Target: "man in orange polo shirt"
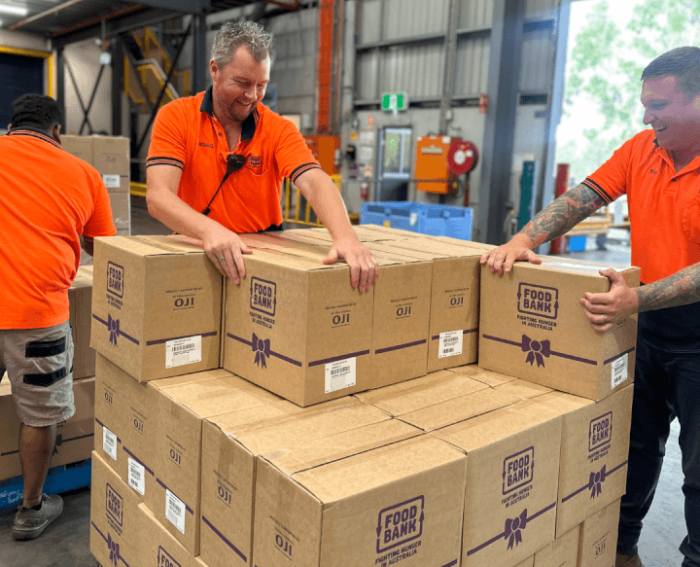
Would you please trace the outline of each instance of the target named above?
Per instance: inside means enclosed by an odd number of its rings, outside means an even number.
[[[322,170],[293,124],[261,104],[269,79],[271,36],[254,22],[226,23],[217,33],[212,49],[210,68],[213,86],[198,96],[179,99],[166,105],[159,111],[153,129],[147,164],[147,200],[150,214],[172,229],[194,239],[201,244],[212,262],[237,285],[245,274],[243,255],[251,252],[236,234],[281,229],[283,221],[280,205],[282,180],[287,177],[296,184],[333,237],[332,247],[324,262],[333,263],[338,259],[345,259],[351,270],[351,284],[367,292],[378,278],[378,265],[371,253],[358,240],[351,226],[340,194],[328,175]]]
[[[685,47],[669,51],[651,62],[643,71],[641,101],[645,108],[644,123],[652,127],[629,139],[611,158],[579,186],[564,194],[536,216],[511,242],[484,255],[481,261],[497,274],[510,271],[515,261],[541,262],[531,249],[560,236],[598,209],[624,194],[628,196],[631,231],[632,264],[641,267],[642,288],[630,289],[613,269],[600,272],[611,280],[610,293],[585,295],[580,301],[593,329],[605,333],[619,320],[639,312],[639,322],[632,424],[626,495],[622,499],[616,567],[641,567],[637,546],[644,518],[651,505],[661,469],[671,421],[677,417],[681,426],[680,440],[684,476],[685,514],[688,534],[679,547],[684,556],[683,567],[700,567],[700,47]]]
[[[116,234],[108,194],[100,176],[93,167],[67,153],[60,145],[61,113],[55,101],[47,96],[23,95],[13,103],[13,117],[8,136],[0,138],[0,195],[0,306],[0,381],[6,370],[12,385],[12,393],[20,423],[19,452],[24,480],[23,502],[15,517],[12,532],[13,539],[35,539],[61,513],[63,505],[61,497],[42,494],[56,438],[56,425],[75,414],[72,386],[73,345],[69,317],[68,289],[74,281],[79,264],[81,245],[88,254],[92,254],[92,238],[99,236],[110,236]]]

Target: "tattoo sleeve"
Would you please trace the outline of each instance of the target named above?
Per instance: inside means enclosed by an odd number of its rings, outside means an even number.
[[[581,184],[561,196],[535,216],[520,232],[530,238],[534,247],[549,241],[564,234],[580,222],[589,216],[607,203],[596,192],[585,185]]]
[[[639,308],[640,312],[690,304],[700,301],[700,264],[694,264],[652,284],[635,288],[639,301]]]

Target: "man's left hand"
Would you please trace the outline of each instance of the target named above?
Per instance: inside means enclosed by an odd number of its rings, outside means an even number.
[[[637,312],[639,307],[639,301],[636,291],[628,286],[620,274],[612,269],[600,271],[601,275],[609,278],[611,282],[610,292],[596,294],[586,293],[580,301],[593,329],[600,332],[609,331],[615,323]]]
[[[345,239],[333,242],[330,250],[323,263],[327,265],[335,263],[339,259],[344,259],[350,268],[351,274],[351,283],[352,287],[357,288],[362,292],[369,291],[379,278],[379,267],[377,262],[372,253],[357,240]]]

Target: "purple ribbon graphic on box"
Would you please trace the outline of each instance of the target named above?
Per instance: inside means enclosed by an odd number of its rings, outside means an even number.
[[[517,548],[518,544],[522,542],[522,537],[521,532],[527,527],[527,508],[520,515],[512,519],[507,519],[505,523],[504,539],[508,539],[508,550],[513,549],[514,543]]]
[[[589,478],[588,488],[591,492],[590,498],[593,499],[602,492],[602,484],[606,479],[607,475],[606,470],[606,465],[604,465],[601,470],[595,473],[591,472]]]
[[[110,334],[110,344],[117,345],[117,338],[120,333],[119,324],[119,319],[113,319],[109,314],[107,323],[108,331]]]
[[[262,368],[266,368],[266,359],[270,357],[271,353],[270,344],[270,340],[268,339],[263,340],[257,337],[257,335],[253,332],[251,347],[253,351],[256,355],[255,362],[258,366],[262,366]]]
[[[111,534],[108,534],[107,544],[110,550],[110,554],[109,561],[115,566],[117,566],[120,559],[119,550],[119,544],[111,538]]]
[[[521,347],[523,352],[527,352],[528,354],[526,362],[532,365],[536,359],[538,367],[544,367],[544,357],[549,358],[551,353],[550,344],[550,340],[539,341],[531,339],[523,334]]]

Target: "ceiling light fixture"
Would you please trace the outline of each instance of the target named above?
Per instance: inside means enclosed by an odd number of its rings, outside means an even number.
[[[4,4],[0,4],[0,13],[3,13],[20,16],[25,16],[28,14],[28,10],[26,7],[12,6]]]

